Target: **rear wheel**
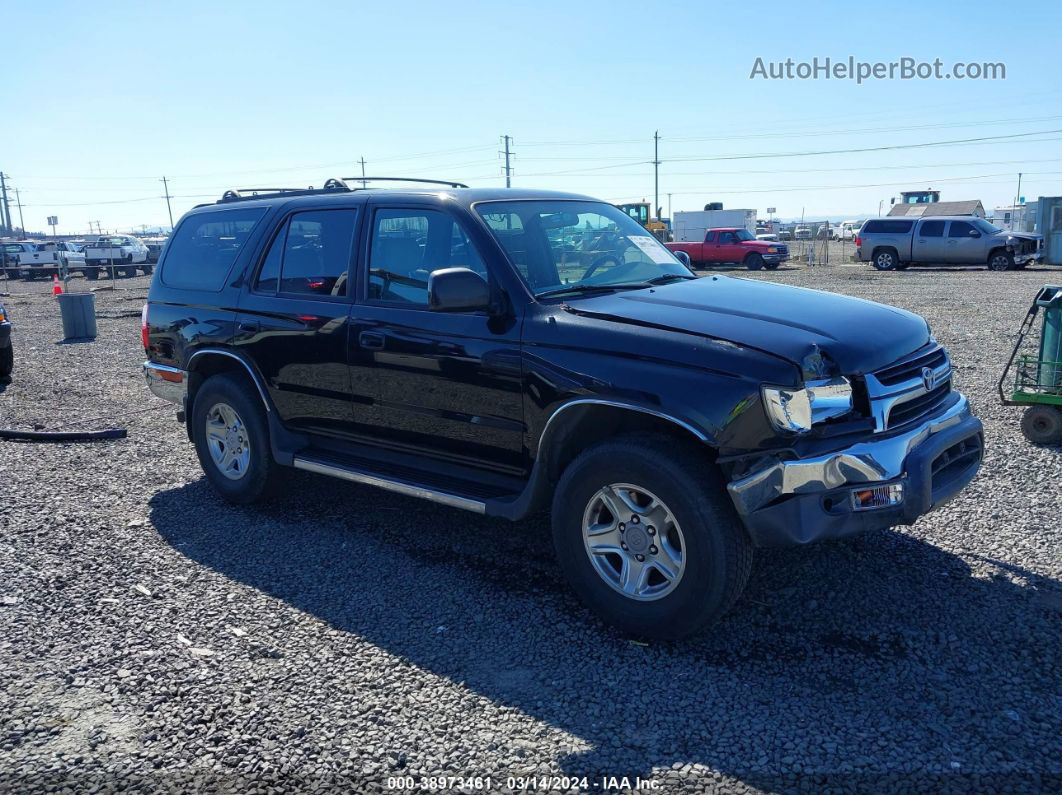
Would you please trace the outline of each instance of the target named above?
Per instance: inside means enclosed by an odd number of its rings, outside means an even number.
[[[555,491],[552,509],[553,539],[559,562],[573,588],[588,606],[604,620],[633,635],[666,639],[692,635],[723,615],[738,598],[748,578],[752,556],[751,543],[734,510],[719,474],[696,448],[663,436],[636,435],[602,443],[585,451],[566,468]]]
[[[88,280],[98,280],[99,276],[99,272],[98,268],[94,267],[88,267],[83,270],[84,277]]]
[[[1062,444],[1062,410],[1053,406],[1043,405],[1034,405],[1026,409],[1021,421],[1021,429],[1026,438],[1035,444],[1050,445]]]
[[[874,253],[873,264],[876,269],[880,271],[885,271],[896,270],[900,264],[896,250],[891,248],[883,248]]]
[[[756,271],[763,269],[764,265],[764,261],[761,255],[756,253],[752,253],[747,256],[744,262],[745,265],[749,270]]]
[[[229,502],[244,504],[255,502],[274,489],[280,467],[272,457],[266,417],[260,398],[246,381],[233,375],[221,374],[209,378],[196,393],[191,419],[196,451],[205,474],[217,491]]]
[[[994,271],[1005,271],[1014,269],[1014,259],[1012,253],[1005,251],[995,251],[990,256],[987,265],[988,269]]]

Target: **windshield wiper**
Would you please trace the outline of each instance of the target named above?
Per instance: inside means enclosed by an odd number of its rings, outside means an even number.
[[[592,285],[588,284],[578,284],[544,291],[536,294],[536,298],[541,298],[567,294],[580,294],[596,292],[637,289],[643,289],[649,285],[643,282],[634,284],[630,283],[606,284],[596,284]]]
[[[663,275],[650,279],[643,283],[643,284],[656,286],[668,283],[675,280],[688,280],[701,278],[691,274],[663,274]]]

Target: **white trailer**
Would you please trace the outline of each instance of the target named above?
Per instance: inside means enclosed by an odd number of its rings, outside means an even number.
[[[671,223],[675,242],[704,242],[706,231],[715,228],[743,228],[756,235],[756,211],[751,209],[733,209],[729,210],[687,211],[675,212]]]

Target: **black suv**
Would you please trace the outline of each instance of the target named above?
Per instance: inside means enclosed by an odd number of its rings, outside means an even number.
[[[802,544],[914,521],[953,496],[974,477],[982,458],[983,428],[952,384],[951,364],[922,318],[900,309],[832,294],[719,275],[698,278],[617,207],[587,197],[532,190],[442,188],[352,190],[336,179],[326,189],[243,196],[235,191],[182,217],[164,252],[143,313],[146,379],[153,393],[175,401],[209,480],[226,499],[243,504],[266,497],[287,466],[513,520],[549,508],[557,557],[576,592],[602,617],[637,635],[678,638],[704,627],[734,604],[747,580],[754,546]]]

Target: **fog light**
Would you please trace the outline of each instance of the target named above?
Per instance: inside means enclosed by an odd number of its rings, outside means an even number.
[[[853,510],[857,511],[870,510],[897,505],[903,502],[903,484],[897,483],[866,489],[855,490],[851,492]]]

